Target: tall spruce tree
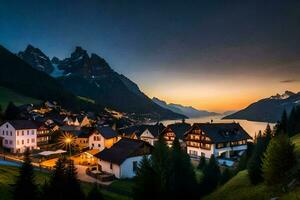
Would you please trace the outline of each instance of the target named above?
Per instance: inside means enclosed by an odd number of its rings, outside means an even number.
[[[151,161],[148,157],[144,156],[140,163],[137,171],[136,176],[134,179],[133,194],[133,199],[138,200],[146,200],[159,199],[160,195],[159,193],[160,189],[159,189],[157,184],[159,178],[155,172],[151,163]]]
[[[209,160],[208,164],[203,171],[203,176],[202,181],[200,185],[202,189],[202,195],[204,195],[208,194],[214,190],[218,186],[220,179],[220,170],[217,161],[214,156],[213,154],[212,154]]]
[[[153,168],[158,178],[157,183],[157,185],[159,189],[160,198],[164,198],[163,199],[167,198],[168,194],[168,188],[170,172],[169,167],[170,167],[169,162],[169,149],[162,135],[159,139],[156,143],[154,147],[154,151],[152,153],[152,157],[151,157]]]
[[[226,167],[221,174],[220,180],[220,184],[222,185],[229,181],[233,175],[233,173],[230,169]]]
[[[100,187],[97,183],[94,183],[94,184],[91,190],[88,194],[86,200],[104,200],[104,198],[101,192]]]
[[[16,200],[36,200],[38,196],[37,191],[37,187],[35,183],[34,176],[34,169],[31,163],[29,150],[27,149],[24,154],[24,161],[19,171],[19,175],[16,180],[16,182],[13,186],[13,199]]]
[[[257,184],[263,181],[262,170],[262,161],[263,155],[266,150],[268,144],[266,138],[260,134],[257,136],[257,140],[252,154],[250,158],[247,166],[248,172],[249,177],[252,184]]]
[[[206,166],[206,159],[204,155],[201,155],[199,163],[197,167],[198,169],[203,170]]]
[[[67,160],[67,166],[65,171],[66,175],[65,173],[66,178],[65,193],[68,194],[68,198],[74,200],[84,200],[85,198],[84,193],[83,193],[81,188],[80,183],[77,177],[77,171],[74,164],[73,160]]]
[[[273,139],[272,140],[267,149],[265,155],[263,159],[263,163],[262,168],[264,180],[270,185],[278,184],[282,182],[291,168],[293,168],[296,164],[296,157],[294,149],[294,145],[292,145],[289,139],[286,135],[280,135]]]
[[[4,116],[6,120],[13,120],[18,118],[20,113],[20,109],[12,102],[9,102],[9,103],[5,111],[5,115],[4,113],[5,116]]]
[[[169,188],[171,199],[185,199],[183,198],[191,199],[196,198],[196,180],[194,170],[189,157],[186,152],[182,151],[179,141],[177,138],[174,139],[170,154],[170,175],[169,184],[170,190]]]
[[[267,141],[265,141],[267,145],[268,145],[271,140],[272,136],[272,130],[269,124],[268,123],[264,132],[265,140]]]
[[[281,119],[277,124],[275,127],[275,136],[278,135],[282,134],[286,134],[288,131],[288,116],[286,110],[284,110],[282,114]]]
[[[60,200],[64,200],[68,198],[68,197],[65,191],[66,183],[66,175],[65,177],[66,171],[66,159],[64,158],[59,158],[57,161],[53,171],[49,182],[49,186],[44,190],[44,194],[42,198],[45,200],[54,200],[52,199]]]

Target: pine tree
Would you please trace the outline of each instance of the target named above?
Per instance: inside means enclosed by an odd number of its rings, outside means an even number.
[[[168,196],[168,192],[169,172],[169,149],[163,137],[161,136],[154,146],[154,150],[151,157],[153,168],[158,178],[158,182],[157,184],[159,189],[160,197],[165,198]]]
[[[68,198],[74,200],[84,200],[84,195],[81,189],[80,183],[77,177],[77,171],[74,165],[74,164],[73,160],[67,160],[67,165],[65,173],[66,173],[66,180],[65,193],[68,194]]]
[[[265,180],[269,185],[278,184],[283,180],[289,170],[296,165],[296,157],[294,149],[294,145],[292,145],[289,139],[286,135],[280,135],[273,139],[267,149],[263,161],[262,169],[263,173],[263,176]]]
[[[198,169],[203,170],[206,166],[206,159],[204,155],[201,155],[199,163],[197,167]]]
[[[224,168],[226,169],[222,172],[220,179],[220,184],[222,185],[226,183],[226,182],[230,180],[233,175],[233,174],[228,168]]]
[[[19,172],[19,176],[17,178],[16,182],[13,186],[13,199],[16,200],[28,200],[28,199],[32,200],[36,200],[37,198],[37,187],[34,180],[34,169],[31,163],[29,150],[27,149],[24,154],[24,161],[21,167]]]
[[[159,199],[159,189],[157,183],[159,178],[152,167],[150,159],[148,157],[144,156],[140,163],[137,171],[136,176],[134,179],[133,194],[133,199],[138,200],[147,199],[151,200],[152,199]]]
[[[213,154],[212,154],[209,160],[208,164],[203,171],[203,177],[202,181],[201,186],[203,193],[201,194],[207,194],[211,192],[217,187],[220,180],[220,170],[217,162]]]
[[[169,184],[170,190],[169,188],[171,198],[174,199],[182,199],[186,198],[188,199],[192,199],[196,197],[196,180],[194,170],[189,157],[186,153],[187,152],[182,151],[179,141],[176,137],[173,143],[170,155],[170,175]]]
[[[272,132],[271,128],[269,124],[268,123],[264,132],[264,136],[266,140],[266,144],[268,145],[271,140],[272,136]]]
[[[49,182],[49,186],[46,191],[45,189],[45,194],[43,195],[43,199],[48,200],[56,199],[57,200],[63,200],[69,197],[65,194],[66,180],[66,175],[65,177],[66,171],[66,159],[62,158],[59,158],[56,163],[55,167]]]
[[[5,111],[5,116],[4,116],[6,120],[12,120],[17,119],[20,113],[20,111],[18,107],[16,106],[15,105],[13,102],[9,102],[9,103]]]
[[[287,131],[288,127],[288,118],[286,110],[284,110],[282,114],[281,119],[279,123],[277,135],[282,134],[286,134],[288,130]]]
[[[256,144],[255,145],[253,152],[250,158],[247,166],[248,172],[249,177],[252,184],[257,184],[263,181],[262,170],[262,158],[267,146],[265,137],[258,135]]]
[[[99,185],[96,183],[94,183],[93,187],[89,193],[88,194],[86,200],[102,200],[104,199],[102,193],[101,193]]]

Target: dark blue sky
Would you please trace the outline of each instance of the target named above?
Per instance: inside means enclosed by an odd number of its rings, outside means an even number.
[[[116,71],[124,74],[139,84],[142,90],[151,96],[156,96],[177,103],[191,104],[199,108],[222,110],[221,106],[229,108],[233,101],[245,102],[235,108],[245,105],[251,101],[286,89],[300,90],[299,76],[300,70],[300,1],[262,1],[221,0],[193,1],[115,1],[109,0],[103,1],[97,0],[79,1],[73,0],[67,1],[25,0],[27,1],[0,0],[0,43],[12,51],[17,52],[24,49],[29,43],[39,48],[51,57],[56,56],[63,58],[69,55],[74,47],[78,45],[105,58]],[[246,96],[248,100],[234,99],[235,96]]]

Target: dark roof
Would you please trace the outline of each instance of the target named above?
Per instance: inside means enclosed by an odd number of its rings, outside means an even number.
[[[212,141],[216,143],[223,142],[237,141],[241,140],[252,139],[246,131],[241,127],[239,123],[197,123],[192,126],[194,126],[199,127],[201,131],[208,135],[208,136]]]
[[[97,131],[106,139],[113,138],[113,137],[117,137],[118,135],[118,133],[112,129],[112,128],[108,126],[103,126],[105,127],[97,127]]]
[[[187,123],[173,123],[175,124],[171,124],[167,126],[170,127],[175,134],[177,138],[182,139],[183,139],[184,134],[192,127],[191,124]]]
[[[140,130],[138,125],[133,125],[135,126],[131,126],[124,128],[122,128],[118,130],[120,134],[126,134],[124,135],[129,136],[134,133],[138,135],[139,135],[141,130]]]
[[[119,129],[119,132],[126,135],[132,135],[130,134],[135,133],[139,138],[143,132],[147,129],[149,130],[154,137],[157,137],[165,128],[165,127],[161,122],[160,124],[150,125],[142,124],[144,125],[137,125],[124,128]]]
[[[37,125],[32,121],[30,120],[10,120],[12,121],[8,121],[16,130],[25,129],[37,129]]]
[[[78,137],[79,138],[88,138],[89,137],[91,132],[87,129],[82,129],[80,130],[72,131],[71,133]]]
[[[138,156],[147,155],[151,154],[151,152],[153,148],[150,144],[141,140],[138,140],[126,138],[122,138],[121,140],[108,149],[105,149],[94,156],[102,160],[107,161],[116,164],[120,165],[128,158]]]
[[[64,126],[60,126],[60,130],[63,131],[68,132],[77,131],[81,129],[79,126],[75,126],[65,125]]]

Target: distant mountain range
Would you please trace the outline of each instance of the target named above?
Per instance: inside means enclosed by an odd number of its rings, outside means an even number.
[[[289,113],[294,106],[299,105],[300,105],[300,92],[298,93],[294,93],[290,91],[287,91],[282,94],[277,94],[268,98],[263,99],[251,104],[246,108],[225,117],[223,118],[226,119],[244,119],[254,121],[272,122],[276,122],[280,119],[283,112],[285,110]]]
[[[178,113],[186,116],[190,118],[204,117],[208,116],[219,115],[219,113],[211,112],[204,110],[199,110],[194,108],[190,106],[184,106],[179,104],[175,104],[171,103],[169,104],[164,101],[159,99],[155,97],[153,97],[152,100],[154,102],[160,106],[164,108],[168,109],[176,113]]]
[[[39,49],[29,45],[23,52],[19,52],[17,55],[33,68],[43,72],[55,78],[62,87],[70,93],[79,96],[88,98],[94,100],[97,104],[123,112],[139,114],[153,118],[171,119],[186,118],[186,116],[173,112],[170,110],[163,108],[156,104],[140,90],[136,83],[135,83],[123,75],[115,72],[105,60],[105,59],[93,53],[90,55],[81,47],[76,47],[73,53],[68,57],[62,60],[61,60],[54,56],[51,60]]]

